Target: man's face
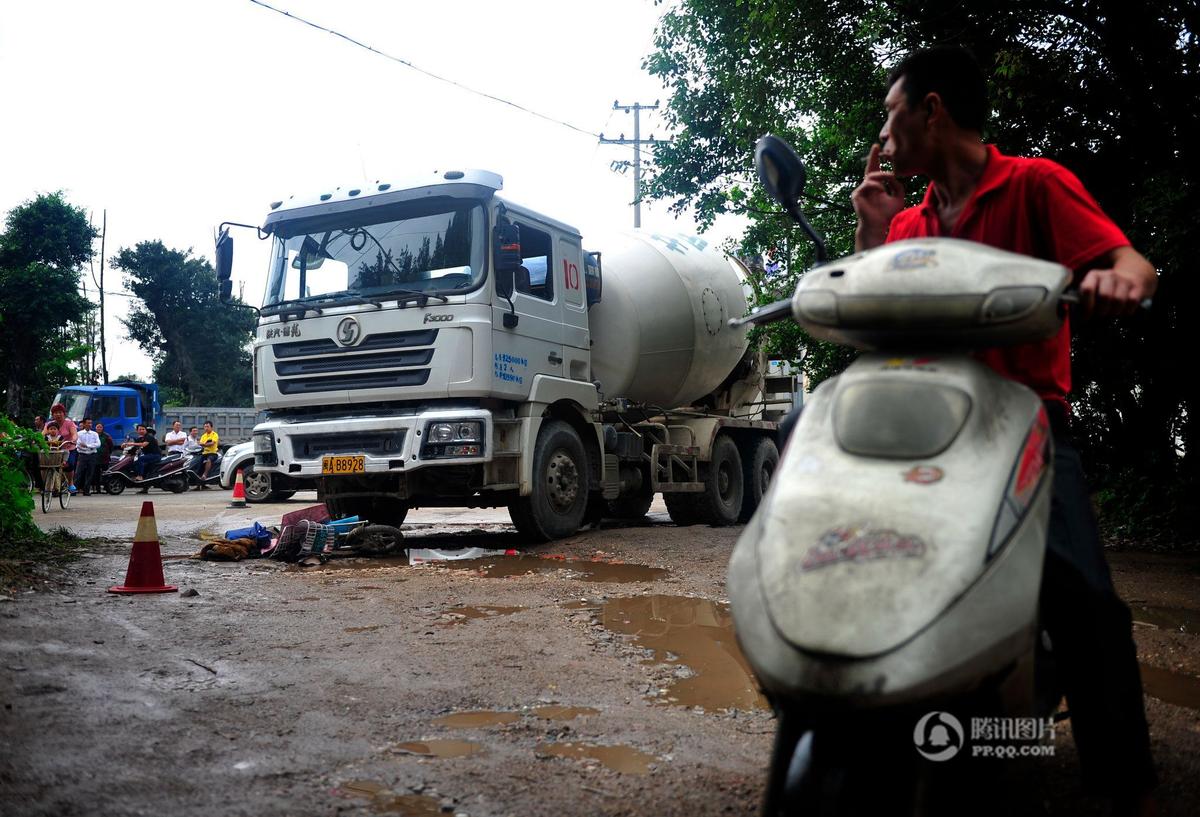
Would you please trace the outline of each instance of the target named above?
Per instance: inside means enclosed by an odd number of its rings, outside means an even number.
[[[198,430],[196,427],[192,427],[189,431],[189,435],[191,436],[195,436],[198,434]]]
[[[212,430],[212,425],[208,423],[204,424],[204,429],[205,433],[211,432]]]
[[[140,425],[136,427],[136,431],[139,437],[145,436],[147,430],[145,426]]]
[[[180,432],[182,428],[181,422],[177,421],[172,424],[172,430],[175,432]]]
[[[889,89],[884,102],[887,117],[878,137],[882,145],[881,159],[891,163],[893,172],[900,176],[916,175],[925,171],[926,158],[929,148],[926,127],[929,118],[924,110],[910,108],[907,97],[903,89],[904,78],[902,77]]]
[[[91,419],[84,419],[81,424],[83,430],[91,430]]]

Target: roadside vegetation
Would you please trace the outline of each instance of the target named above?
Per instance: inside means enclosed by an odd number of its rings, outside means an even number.
[[[810,169],[804,207],[835,257],[852,251],[855,220],[848,196],[861,179],[865,156],[881,128],[886,71],[914,48],[953,42],[971,49],[990,76],[992,114],[985,138],[1006,153],[1050,157],[1071,168],[1162,275],[1151,312],[1119,321],[1079,321],[1074,325],[1074,434],[1087,463],[1105,528],[1114,535],[1183,546],[1197,542],[1200,524],[1188,509],[1200,485],[1200,391],[1187,369],[1187,350],[1196,347],[1186,317],[1198,302],[1193,260],[1200,252],[1200,161],[1200,108],[1187,102],[1200,98],[1200,33],[1194,3],[1118,4],[1088,0],[1070,3],[1002,0],[984,5],[945,0],[870,0],[858,4],[809,0],[680,0],[666,5],[646,67],[670,89],[663,114],[675,135],[656,146],[645,196],[670,202],[676,212],[691,210],[703,225],[723,213],[742,213],[751,222],[735,252],[762,261],[753,265],[760,303],[788,294],[812,261],[811,246],[755,182],[753,144],[763,133],[779,133],[794,145]],[[801,363],[812,386],[845,368],[848,352],[807,338],[796,326],[769,331],[773,355]],[[906,185],[913,205],[924,195],[924,179]]]

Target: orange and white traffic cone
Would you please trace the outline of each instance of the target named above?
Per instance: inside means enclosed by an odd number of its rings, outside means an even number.
[[[107,592],[125,594],[137,594],[175,592],[178,587],[165,585],[161,555],[152,501],[144,501],[134,537],[124,585],[110,587]]]
[[[242,469],[238,469],[229,506],[231,508],[246,508],[247,504],[243,480]]]

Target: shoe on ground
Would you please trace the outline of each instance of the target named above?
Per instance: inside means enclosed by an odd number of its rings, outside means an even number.
[[[201,484],[200,489],[205,490],[210,490],[210,486],[206,485],[202,485]]]

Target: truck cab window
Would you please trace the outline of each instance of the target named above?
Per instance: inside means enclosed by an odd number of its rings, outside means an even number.
[[[548,301],[554,300],[551,243],[550,234],[520,222],[522,262],[515,275],[515,292]]]

